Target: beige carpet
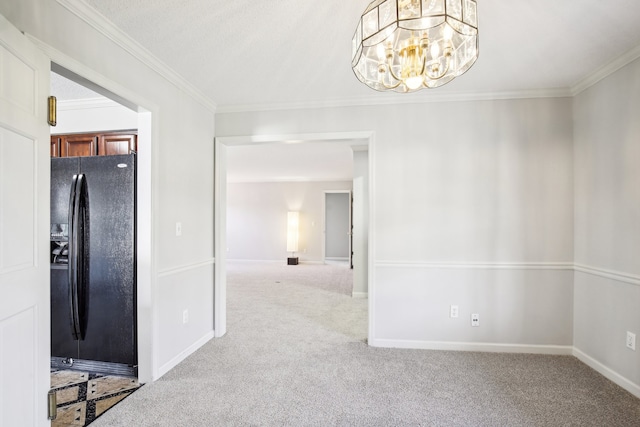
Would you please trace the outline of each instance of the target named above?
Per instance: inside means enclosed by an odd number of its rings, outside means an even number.
[[[332,266],[308,265],[294,266],[231,264],[229,268],[228,307],[228,334],[224,338],[213,340],[157,382],[147,385],[98,419],[94,426],[441,426],[640,426],[640,401],[572,357],[534,355],[451,352],[371,348],[365,344],[367,301],[354,299],[345,294],[345,284],[334,287],[330,283],[350,280],[350,270]]]

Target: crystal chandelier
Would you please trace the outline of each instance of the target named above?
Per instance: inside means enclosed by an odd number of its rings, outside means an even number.
[[[353,39],[352,68],[358,79],[367,85],[379,91],[392,91],[404,93],[442,86],[468,70],[475,62],[478,56],[478,30],[477,7],[475,0],[375,0],[367,8],[361,17]]]

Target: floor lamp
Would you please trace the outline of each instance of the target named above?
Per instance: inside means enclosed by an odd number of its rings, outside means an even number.
[[[298,249],[299,227],[299,212],[288,212],[287,231],[287,252],[291,252],[291,257],[288,257],[287,262],[288,265],[298,265],[299,258],[294,256]]]

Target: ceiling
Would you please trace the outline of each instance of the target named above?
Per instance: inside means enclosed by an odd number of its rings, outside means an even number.
[[[640,2],[636,0],[478,0],[480,27],[480,58],[469,72],[443,87],[411,94],[384,94],[375,92],[358,81],[350,68],[351,40],[359,17],[370,0],[277,0],[266,1],[244,0],[85,0],[117,26],[191,83],[217,104],[221,111],[245,108],[255,108],[372,102],[421,102],[440,96],[534,93],[557,95],[570,94],[570,89],[603,65],[640,45]]]
[[[459,97],[569,96],[581,83],[603,66],[640,46],[640,2],[636,0],[477,0],[480,25],[480,57],[470,71],[443,87],[410,94],[382,93],[374,91],[358,81],[351,70],[351,39],[360,16],[370,0],[266,0],[83,0],[217,104],[219,112],[249,109],[287,108],[308,106],[420,102]],[[352,175],[352,152],[347,146],[329,143],[306,143],[235,147],[229,150],[228,176],[229,182],[350,180]],[[95,98],[99,95],[74,86],[54,76],[52,84],[60,99]]]
[[[50,75],[51,95],[56,96],[59,101],[86,100],[84,99],[101,99],[105,98],[101,95],[84,86],[66,78],[52,71]]]

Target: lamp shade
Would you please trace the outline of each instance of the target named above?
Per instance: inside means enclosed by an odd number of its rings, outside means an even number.
[[[288,212],[287,221],[287,252],[298,252],[299,227],[299,212],[295,212],[291,211],[293,212]]]

